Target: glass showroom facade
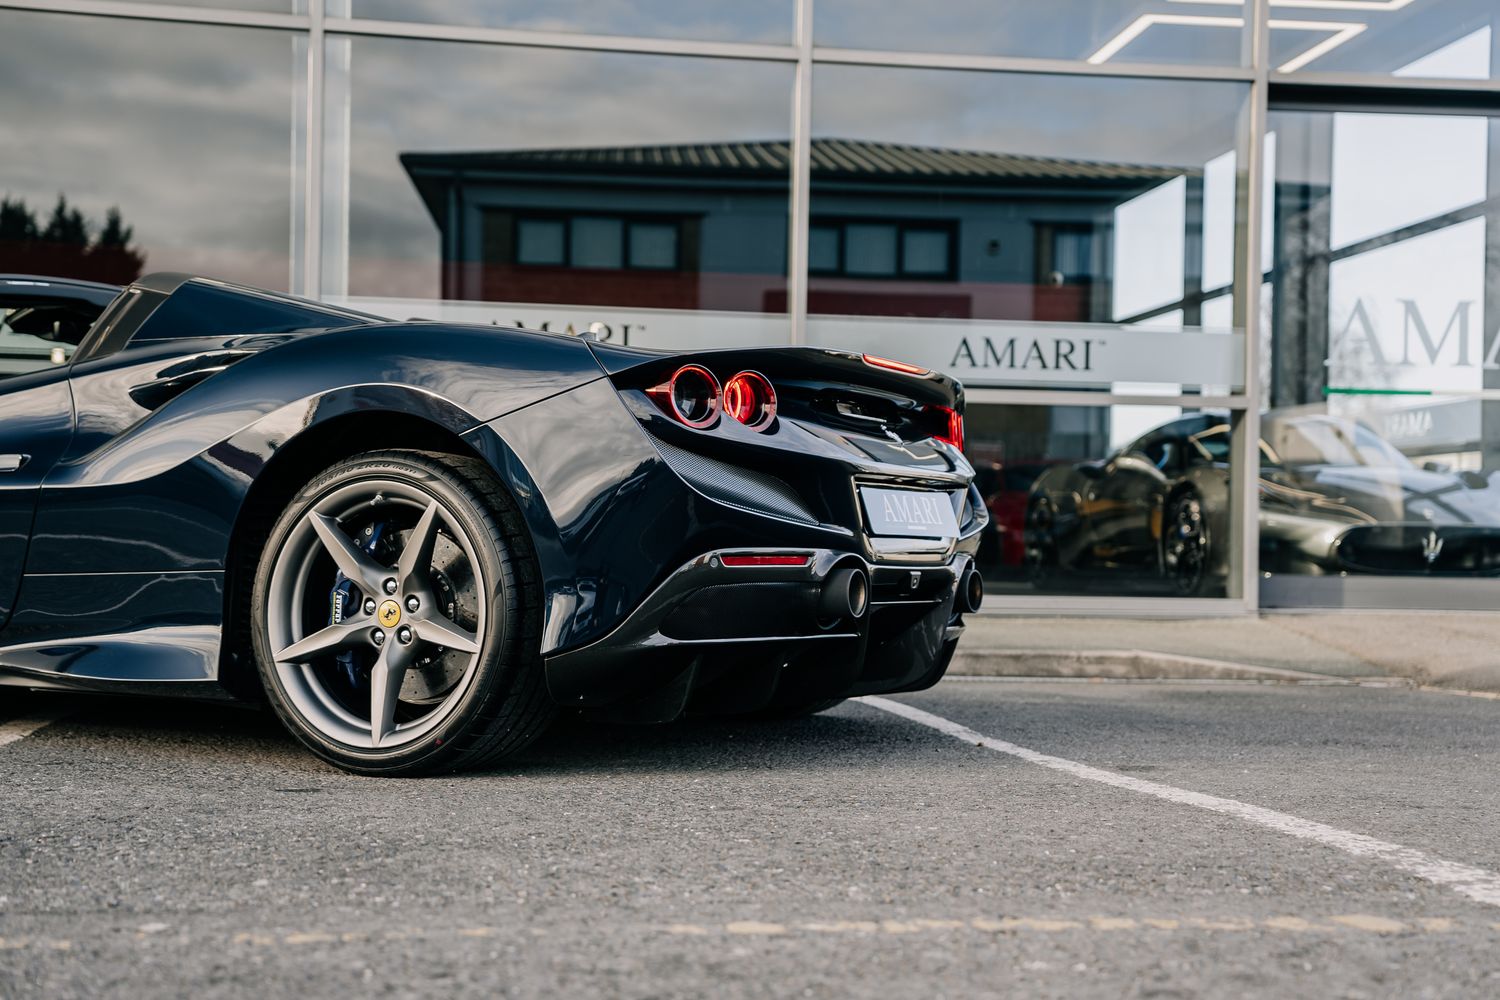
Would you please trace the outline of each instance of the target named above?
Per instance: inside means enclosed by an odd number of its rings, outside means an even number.
[[[672,0],[635,4],[566,0],[216,0],[149,3],[0,0],[0,269],[124,282],[149,271],[183,270],[349,303],[371,312],[583,332],[628,345],[676,348],[799,343],[893,356],[957,375],[968,387],[967,448],[993,521],[980,553],[996,608],[1217,614],[1266,607],[1500,608],[1500,6],[1492,0],[790,0]]]

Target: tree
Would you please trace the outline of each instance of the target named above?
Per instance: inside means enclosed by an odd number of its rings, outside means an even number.
[[[48,242],[72,246],[86,247],[88,243],[88,225],[81,212],[76,208],[70,208],[64,195],[60,195],[47,225],[41,235],[41,239]]]
[[[64,194],[60,194],[45,227],[39,226],[35,212],[20,198],[0,197],[0,272],[14,272],[78,278],[122,284],[138,279],[144,267],[146,255],[130,245],[134,237],[133,227],[125,224],[118,206],[112,206],[106,212],[104,224],[92,241],[89,235],[95,228],[78,208],[69,204]]]
[[[37,239],[39,235],[35,217],[22,199],[12,200],[8,197],[0,197],[0,243],[8,241],[25,242]]]
[[[104,228],[100,232],[95,244],[96,249],[101,248],[127,248],[129,243],[133,236],[133,227],[123,225],[120,211],[117,206],[113,206],[107,210]]]

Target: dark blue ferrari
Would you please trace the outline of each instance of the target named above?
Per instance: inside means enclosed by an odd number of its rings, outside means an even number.
[[[941,678],[983,589],[972,560],[987,516],[962,453],[962,388],[949,377],[895,361],[837,351],[794,347],[665,354],[528,331],[386,319],[199,277],[157,273],[121,290],[33,279],[0,281],[6,329],[46,355],[0,379],[0,685],[266,700],[297,738],[323,759],[360,774],[409,775],[484,765],[529,744],[559,710],[594,710],[639,721],[668,721],[686,713],[784,716],[816,712],[850,695],[923,689]]]

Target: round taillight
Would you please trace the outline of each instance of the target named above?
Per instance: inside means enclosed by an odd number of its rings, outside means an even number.
[[[723,392],[723,408],[726,414],[753,430],[762,430],[770,424],[775,417],[777,404],[775,390],[767,378],[756,371],[744,371],[735,375],[725,384]]]
[[[672,413],[682,423],[695,428],[708,427],[717,417],[720,405],[720,386],[713,374],[703,367],[696,365],[686,365],[676,371],[668,383],[667,396]]]

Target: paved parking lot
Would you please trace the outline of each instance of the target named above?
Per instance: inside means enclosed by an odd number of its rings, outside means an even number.
[[[1500,991],[1500,788],[1500,701],[1397,689],[1224,683],[949,682],[928,693],[843,706],[813,720],[772,724],[697,722],[653,729],[570,721],[507,770],[412,782],[346,777],[305,756],[264,715],[230,708],[69,696],[0,702],[0,996],[486,995],[951,997],[1024,992],[1045,996],[1476,996]]]

